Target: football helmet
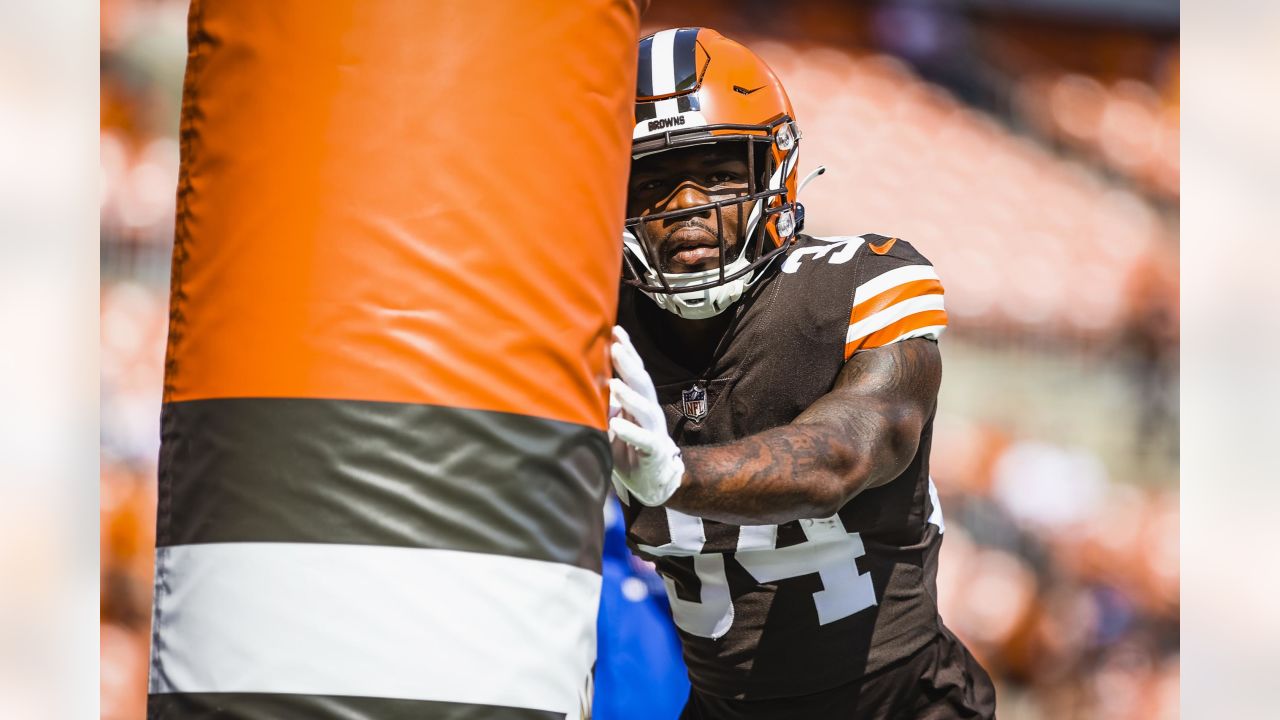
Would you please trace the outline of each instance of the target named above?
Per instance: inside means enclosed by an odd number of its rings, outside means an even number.
[[[760,275],[766,265],[795,241],[804,215],[796,202],[799,132],[789,98],[772,70],[750,50],[708,28],[671,28],[646,37],[640,41],[632,160],[670,150],[705,144],[735,143],[746,158],[749,178],[744,192],[694,207],[630,217],[625,220],[623,281],[641,290],[664,309],[691,320],[712,317],[729,308]],[[659,254],[658,239],[650,237],[645,224],[699,215],[715,218],[719,248],[717,267],[693,272],[668,272]],[[738,238],[725,238],[723,212],[736,204],[739,209]]]

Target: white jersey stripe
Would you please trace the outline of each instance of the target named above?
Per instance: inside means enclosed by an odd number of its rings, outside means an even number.
[[[897,268],[888,271],[862,284],[855,290],[854,301],[855,306],[878,295],[883,292],[897,286],[918,280],[939,279],[935,269],[928,265],[912,265]]]
[[[912,330],[897,337],[885,344],[887,345],[909,339],[921,337],[937,340],[946,329],[947,325],[930,325]]]
[[[507,706],[571,714],[579,711],[579,693],[595,658],[595,622],[602,576],[571,565],[480,553],[366,545],[267,543],[173,545],[157,549],[156,596],[154,606],[150,693],[258,693],[360,696]]]
[[[849,326],[845,344],[852,342],[883,328],[903,318],[916,313],[932,310],[944,310],[943,295],[939,294],[931,294],[910,298],[900,301],[861,320]]]

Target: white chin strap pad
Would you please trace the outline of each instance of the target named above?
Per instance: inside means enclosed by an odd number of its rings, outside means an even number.
[[[660,307],[685,319],[704,319],[716,316],[728,308],[741,297],[747,283],[747,277],[743,276],[724,284],[703,290],[669,294],[661,293],[647,293]]]
[[[739,299],[750,282],[753,272],[720,285],[700,290],[679,292],[680,288],[701,285],[717,279],[721,273],[719,268],[691,273],[667,273],[664,277],[670,287],[677,292],[669,293],[645,293],[663,309],[687,319],[704,319],[718,315]],[[749,265],[744,251],[723,269],[726,275],[741,271]]]

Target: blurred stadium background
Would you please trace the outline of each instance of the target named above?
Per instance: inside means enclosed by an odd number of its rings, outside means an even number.
[[[936,263],[947,287],[952,326],[944,341],[945,372],[932,463],[948,524],[939,581],[944,618],[978,655],[997,681],[1002,718],[1172,718],[1178,715],[1179,662],[1178,413],[1179,10],[1174,0],[905,0],[884,2],[654,1],[643,26],[709,25],[757,50],[789,89],[804,134],[801,174],[823,163],[829,171],[802,194],[811,234],[887,233],[909,238]],[[145,705],[159,414],[178,153],[178,131],[187,3],[182,0],[103,0],[101,6],[101,602],[102,718],[142,718]]]

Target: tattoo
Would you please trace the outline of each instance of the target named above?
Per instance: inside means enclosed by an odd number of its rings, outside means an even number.
[[[683,485],[667,504],[672,508],[714,520],[737,524],[774,524],[802,518],[830,516],[861,491],[892,481],[910,464],[918,448],[921,431],[934,410],[941,377],[941,358],[934,340],[914,339],[854,354],[845,364],[832,389],[789,424],[725,444],[683,448],[686,471]]]

